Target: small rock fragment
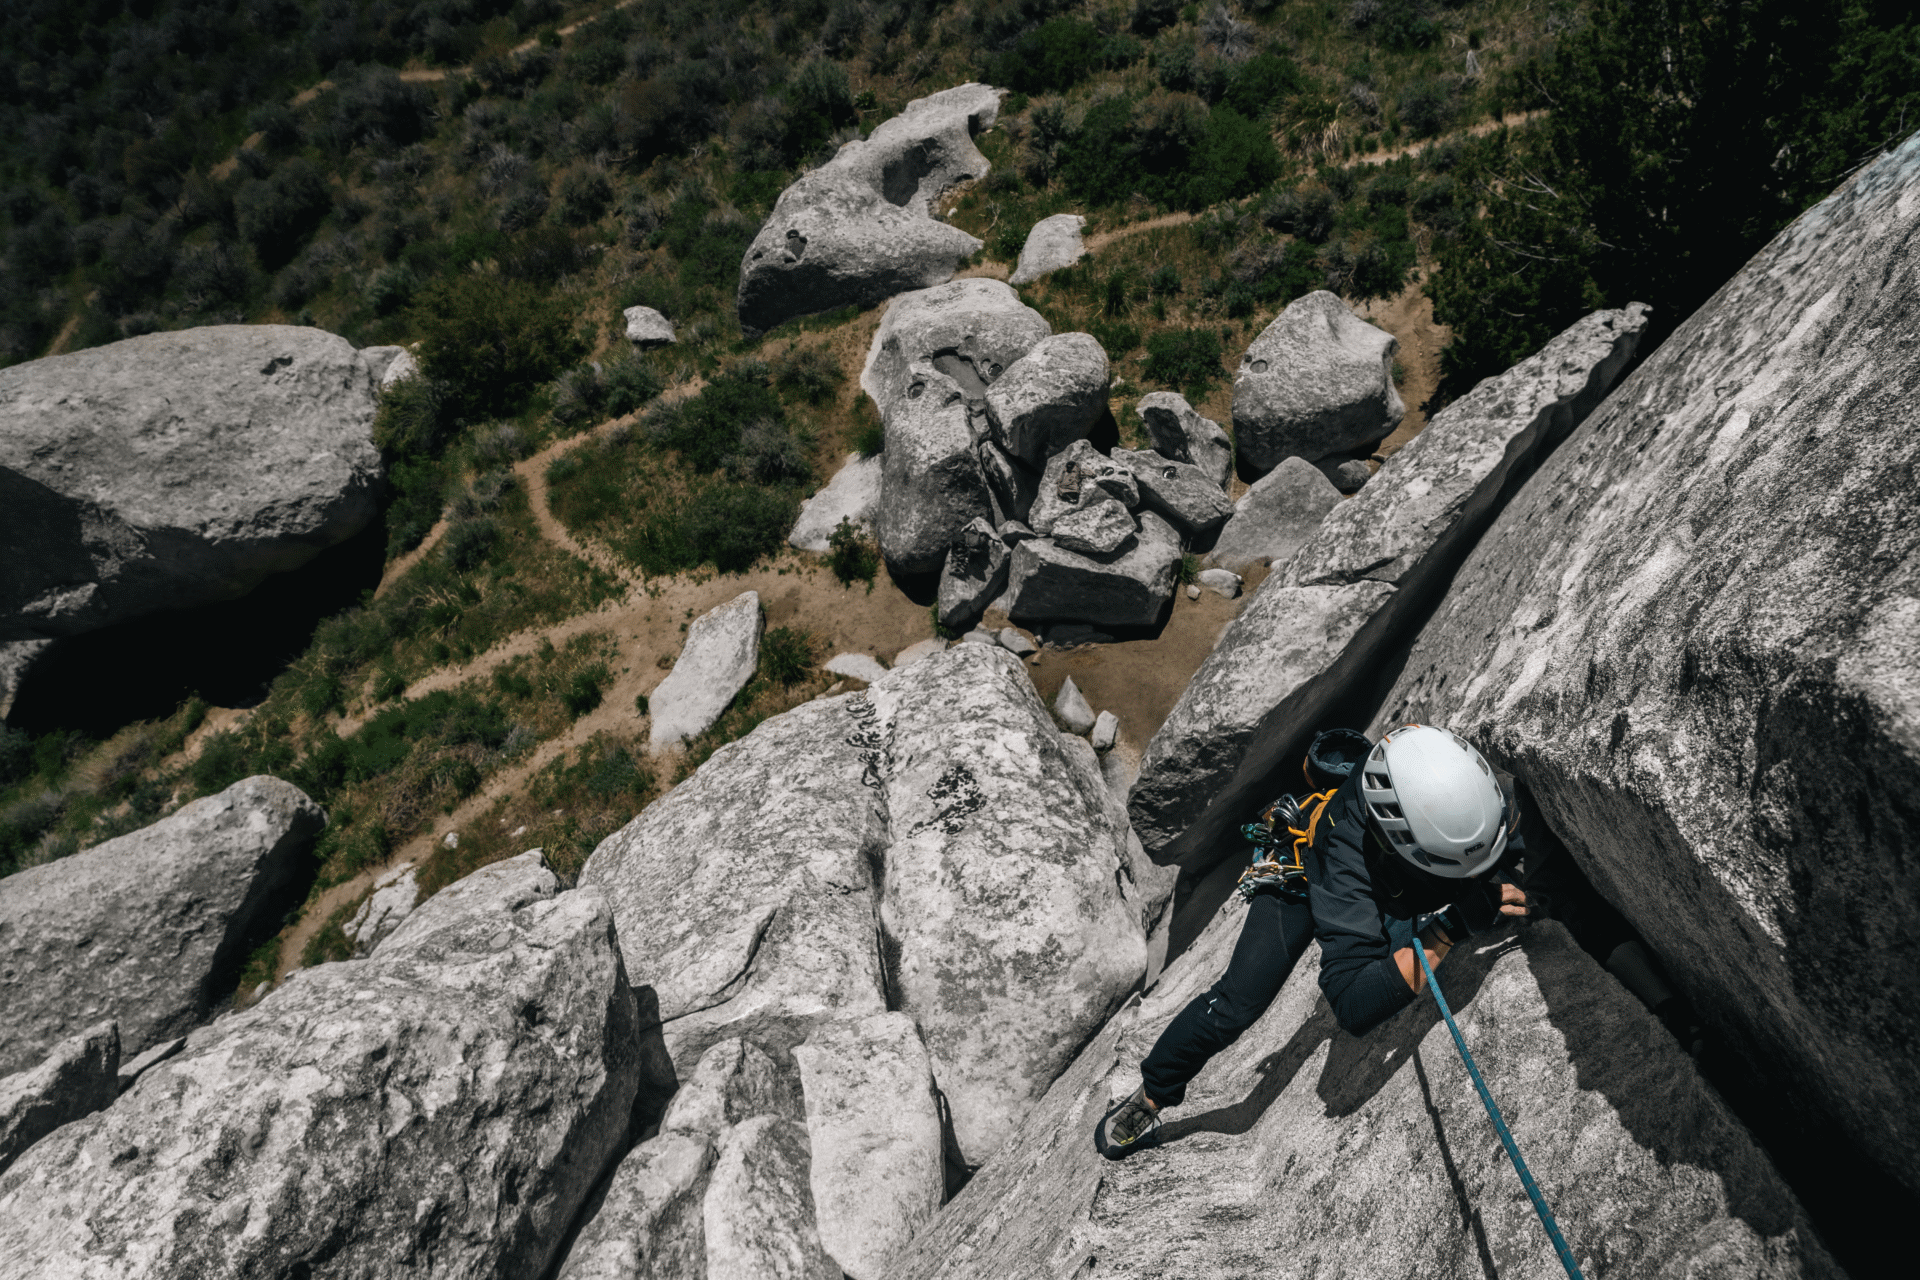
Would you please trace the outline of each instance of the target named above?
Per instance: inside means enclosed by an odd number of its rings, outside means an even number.
[[[1091,744],[1096,751],[1106,751],[1112,748],[1116,740],[1119,723],[1117,716],[1111,710],[1102,710],[1097,716],[1089,738]]]
[[[1234,599],[1241,593],[1242,579],[1239,575],[1225,569],[1209,568],[1201,571],[1197,577],[1197,585],[1213,592],[1226,599]]]
[[[1057,694],[1052,708],[1060,721],[1071,733],[1085,736],[1094,726],[1096,718],[1090,706],[1072,678],[1068,677]]]
[[[916,643],[899,652],[892,661],[892,669],[898,670],[933,654],[943,652],[947,647],[947,641],[937,637],[933,637]]]
[[[1016,628],[1009,626],[998,632],[998,640],[1001,645],[1015,654],[1023,657],[1037,652],[1037,647],[1032,640]]]
[[[1086,555],[1103,556],[1118,552],[1135,537],[1135,525],[1126,508],[1116,500],[1108,499],[1069,513],[1055,522],[1051,539],[1060,547]]]
[[[762,619],[757,592],[746,591],[695,620],[689,628],[685,644],[670,673],[649,695],[649,747],[656,752],[675,746],[711,727],[753,674],[757,666]]]
[[[657,310],[643,305],[626,308],[623,313],[626,323],[626,337],[637,349],[674,344],[676,340],[674,324]]]
[[[829,659],[822,668],[829,673],[871,683],[885,674],[886,668],[875,658],[868,654],[852,653],[840,653]]]

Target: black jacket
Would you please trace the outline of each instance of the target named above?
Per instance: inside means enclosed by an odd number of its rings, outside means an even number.
[[[1490,921],[1489,901],[1497,909],[1499,885],[1509,880],[1524,849],[1518,830],[1512,830],[1497,869],[1475,881],[1448,880],[1424,874],[1388,850],[1367,824],[1357,768],[1339,788],[1322,818],[1305,861],[1316,937],[1321,944],[1320,986],[1342,1028],[1361,1035],[1409,1004],[1414,997],[1392,957],[1396,949],[1411,945],[1413,918],[1457,904],[1468,917]],[[1508,798],[1509,827],[1515,806]]]

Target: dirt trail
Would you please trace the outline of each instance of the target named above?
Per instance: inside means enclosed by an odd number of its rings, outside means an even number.
[[[1083,238],[1083,252],[1092,253],[1119,239],[1151,230],[1179,225],[1192,221],[1196,215],[1185,211],[1176,211],[1093,234]]]
[[[1343,162],[1342,168],[1360,164],[1376,165],[1416,153],[1454,139],[1484,136],[1504,127],[1515,127],[1546,115],[1546,109],[1537,109],[1482,121],[1469,127],[1386,150],[1353,157]]]

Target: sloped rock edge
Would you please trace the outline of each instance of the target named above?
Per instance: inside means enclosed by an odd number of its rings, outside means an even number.
[[[1276,571],[1228,627],[1148,746],[1128,804],[1131,822],[1154,860],[1203,871],[1219,858],[1218,843],[1294,769],[1308,739],[1337,707],[1366,719],[1392,674],[1392,650],[1415,634],[1478,536],[1544,457],[1598,406],[1637,349],[1645,308],[1589,315],[1505,375],[1485,381],[1441,414],[1354,498],[1339,505],[1285,567]]]
[[[1096,1153],[1093,1131],[1108,1107],[1138,1083],[1137,1063],[1169,1020],[1223,968],[1244,917],[1229,906],[1150,994],[1104,1027],[1036,1108],[1021,1135],[890,1262],[894,1280],[1273,1274],[1412,1275],[1452,1278],[1559,1274],[1550,1244],[1502,1153],[1432,1002],[1425,997],[1363,1038],[1340,1032],[1317,989],[1318,949],[1309,949],[1267,1014],[1195,1079],[1185,1106],[1168,1112],[1159,1143],[1116,1165]],[[1440,976],[1478,1061],[1587,1276],[1841,1276],[1777,1172],[1659,1024],[1552,923],[1487,936],[1456,952]]]

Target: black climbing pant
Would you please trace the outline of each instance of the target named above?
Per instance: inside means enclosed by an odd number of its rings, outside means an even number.
[[[1275,893],[1263,892],[1254,897],[1226,972],[1213,986],[1189,1003],[1166,1028],[1141,1066],[1147,1096],[1160,1106],[1175,1106],[1184,1101],[1186,1086],[1210,1058],[1230,1045],[1266,1011],[1313,937],[1313,918],[1306,903],[1288,902]]]

